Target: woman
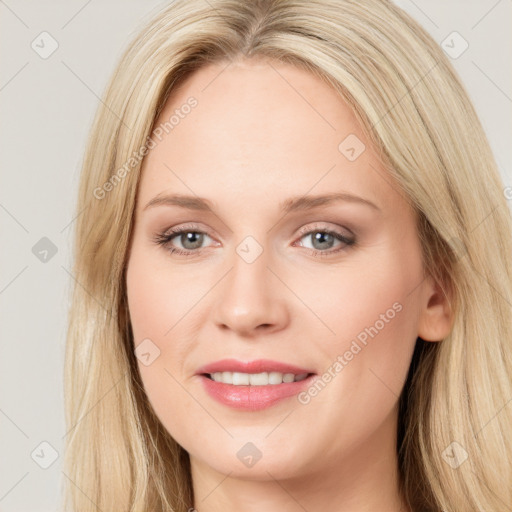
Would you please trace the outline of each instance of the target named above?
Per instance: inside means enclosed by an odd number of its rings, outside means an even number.
[[[258,1],[253,2],[177,0],[164,9],[129,46],[113,76],[92,129],[82,173],[77,220],[75,270],[81,285],[74,290],[66,357],[66,408],[69,431],[66,448],[67,510],[199,510],[380,510],[388,512],[506,510],[512,502],[511,443],[511,384],[512,222],[493,156],[468,96],[442,51],[418,24],[391,3],[379,0]]]

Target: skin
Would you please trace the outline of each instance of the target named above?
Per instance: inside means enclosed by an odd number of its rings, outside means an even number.
[[[129,308],[136,346],[148,337],[161,352],[149,366],[138,363],[147,397],[165,428],[190,454],[196,510],[203,512],[220,510],[313,511],[333,510],[350,512],[407,510],[398,492],[396,442],[399,394],[404,385],[417,336],[435,343],[451,330],[452,318],[446,301],[434,281],[424,276],[415,213],[383,167],[349,107],[334,90],[318,78],[291,65],[271,60],[256,59],[208,65],[193,73],[169,99],[157,124],[165,121],[193,95],[199,103],[146,155],[140,182],[126,278]],[[215,401],[206,394],[196,373],[200,366],[229,356],[244,361],[267,358],[307,368],[321,376],[365,328],[374,325],[397,302],[403,307],[307,405],[292,397],[261,411],[238,411]],[[278,205],[290,197],[345,192],[370,200],[378,209],[353,201],[344,201],[283,215]],[[198,196],[211,200],[214,210],[196,211],[177,206],[160,204],[143,209],[154,197],[174,193]],[[165,246],[157,244],[153,237],[186,224],[190,231],[207,233],[199,250],[178,235]],[[357,159],[350,161],[337,147],[351,133],[367,146]],[[235,249],[249,235],[264,249],[255,262],[247,263]],[[354,246],[333,238],[316,245],[310,233],[327,229],[357,238]],[[249,441],[263,454],[255,465],[246,468],[236,454]],[[169,253],[170,246],[189,252],[190,256]]]

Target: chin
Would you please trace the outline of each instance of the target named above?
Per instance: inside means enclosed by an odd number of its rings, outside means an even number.
[[[306,459],[303,443],[294,447],[281,438],[276,438],[273,442],[265,441],[264,437],[250,441],[247,435],[242,440],[239,438],[231,439],[229,443],[221,446],[217,445],[215,450],[209,449],[205,452],[197,449],[189,452],[200,465],[205,465],[222,474],[229,475],[234,478],[263,481],[278,479],[288,479],[308,474],[312,468]],[[297,454],[304,454],[303,465],[297,458]],[[283,452],[284,445],[287,449]],[[269,434],[267,430],[264,435]],[[199,454],[194,456],[194,452]]]

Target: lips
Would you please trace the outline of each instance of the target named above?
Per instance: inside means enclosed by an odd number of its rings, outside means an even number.
[[[232,359],[224,359],[206,365],[200,368],[197,372],[197,374],[220,372],[227,371],[231,372],[252,373],[268,372],[275,371],[275,372],[300,374],[305,373],[313,373],[313,371],[311,370],[288,364],[275,361],[262,359],[245,362]]]
[[[202,366],[197,372],[208,395],[217,401],[232,408],[256,411],[269,407],[286,398],[292,397],[308,386],[315,374],[309,369],[275,361],[262,359],[246,362],[230,359],[225,359]]]

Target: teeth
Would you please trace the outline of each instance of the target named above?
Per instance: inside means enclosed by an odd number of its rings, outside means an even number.
[[[306,373],[298,375],[290,373],[283,374],[279,372],[265,372],[254,374],[235,372],[216,372],[209,375],[214,381],[227,384],[240,385],[251,385],[256,386],[271,385],[275,385],[283,383],[297,382],[305,379],[309,375]]]
[[[262,373],[254,374],[248,374],[250,386],[251,385],[255,386],[262,385],[267,385],[268,383],[268,375],[267,371]]]
[[[233,377],[231,372],[219,372],[220,376],[220,380],[225,383],[232,384],[233,380]]]
[[[283,380],[283,374],[278,372],[269,372],[268,377],[268,383],[273,385],[276,384],[281,384]]]
[[[235,385],[249,385],[249,374],[236,372],[232,372],[232,384]]]

